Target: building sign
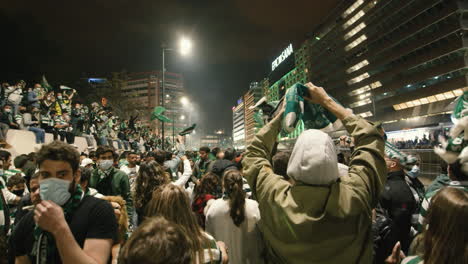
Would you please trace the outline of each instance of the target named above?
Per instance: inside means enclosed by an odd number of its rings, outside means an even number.
[[[285,60],[291,55],[293,54],[293,48],[291,43],[281,54],[281,55],[276,58],[272,63],[272,71],[273,71]]]

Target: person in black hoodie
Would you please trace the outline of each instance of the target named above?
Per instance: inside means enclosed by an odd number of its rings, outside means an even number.
[[[380,206],[387,211],[389,216],[394,223],[396,233],[401,245],[403,251],[407,254],[410,243],[410,233],[412,213],[413,213],[417,205],[412,193],[405,180],[405,172],[403,166],[398,158],[391,158],[386,156],[385,159],[388,172],[387,181],[380,198]]]
[[[228,170],[238,170],[237,164],[234,162],[236,153],[234,149],[229,148],[224,151],[224,155],[223,159],[219,159],[214,161],[213,166],[212,164],[211,172],[215,173],[221,180],[223,177],[224,172]]]

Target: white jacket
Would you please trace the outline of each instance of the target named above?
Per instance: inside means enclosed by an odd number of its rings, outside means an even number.
[[[204,210],[206,217],[206,231],[215,237],[216,241],[223,241],[229,249],[228,253],[229,259],[229,263],[234,264],[252,264],[263,263],[261,255],[264,248],[262,242],[260,233],[257,226],[258,221],[260,221],[260,212],[256,201],[249,199],[245,199],[245,219],[238,228],[230,216],[229,200],[221,198],[216,200],[210,200]]]

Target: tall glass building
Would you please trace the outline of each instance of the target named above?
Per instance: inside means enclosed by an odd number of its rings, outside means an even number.
[[[306,71],[307,79],[320,86],[346,106],[350,107],[355,113],[372,120],[382,120],[387,130],[395,130],[436,125],[449,121],[450,104],[467,89],[467,65],[466,50],[468,46],[468,1],[453,0],[358,0],[356,1],[343,1],[328,18],[310,34],[308,38],[296,52],[301,54],[301,61],[296,61],[296,68]]]

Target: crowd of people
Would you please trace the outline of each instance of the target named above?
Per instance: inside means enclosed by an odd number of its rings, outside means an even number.
[[[278,150],[277,141],[283,117],[280,110],[257,134],[245,152],[227,149],[200,147],[198,152],[185,151],[184,136],[179,136],[174,150],[166,151],[156,148],[143,154],[132,150],[120,153],[107,144],[102,144],[94,151],[79,154],[72,145],[57,141],[42,146],[38,152],[20,155],[13,159],[7,150],[0,150],[0,263],[125,263],[201,263],[410,263],[448,263],[461,264],[468,263],[466,220],[468,216],[468,177],[460,160],[446,166],[446,170],[427,189],[418,179],[418,159],[403,159],[385,154],[385,130],[355,115],[330,98],[323,89],[308,83],[310,101],[321,105],[342,121],[349,135],[341,140],[350,146],[352,153],[348,158],[337,152],[336,142],[320,130],[306,130],[299,137],[292,150]]]
[[[123,119],[116,115],[108,105],[105,97],[101,103],[93,102],[89,106],[77,100],[78,95],[75,89],[64,86],[55,91],[49,86],[44,87],[38,83],[29,88],[25,81],[18,81],[14,86],[3,82],[0,88],[0,147],[11,148],[10,144],[6,140],[8,129],[19,129],[31,131],[35,134],[36,144],[45,144],[45,133],[53,133],[53,139],[64,141],[70,144],[74,144],[76,135],[85,137],[89,148],[96,148],[96,144],[113,146],[115,141],[120,149],[131,149],[138,152],[144,146],[146,150],[154,149],[161,145],[161,139],[157,137],[150,127],[143,125],[137,116],[132,116],[128,119]]]
[[[447,139],[448,135],[448,131],[440,129],[435,129],[423,134],[422,137],[415,136],[413,139],[403,140],[405,139],[393,139],[389,141],[400,149],[432,149],[436,146],[440,144],[438,138],[441,136]]]

